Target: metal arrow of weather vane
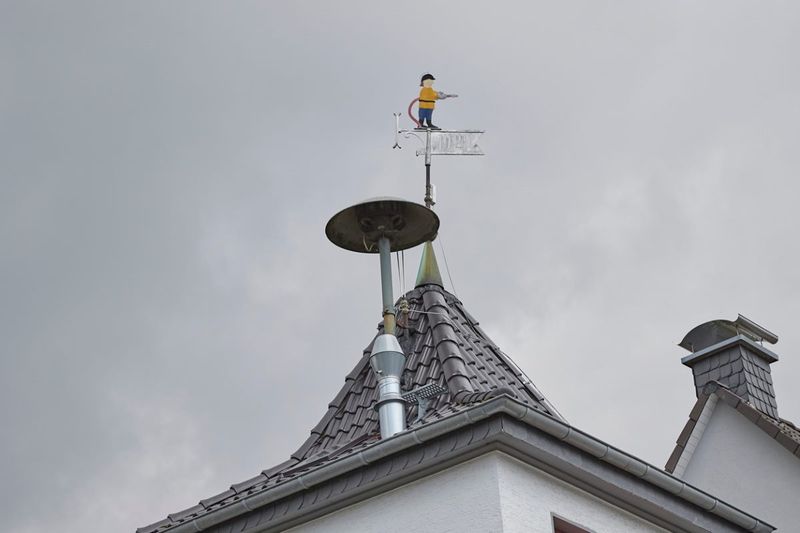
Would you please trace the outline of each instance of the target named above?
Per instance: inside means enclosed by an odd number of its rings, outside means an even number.
[[[400,149],[400,138],[407,139],[413,137],[422,143],[423,147],[416,151],[416,156],[425,155],[426,183],[425,205],[430,208],[435,204],[434,189],[430,179],[430,172],[432,156],[437,155],[485,155],[477,143],[484,130],[456,130],[442,129],[432,124],[432,116],[437,101],[457,97],[458,95],[444,93],[433,89],[434,77],[430,72],[422,75],[420,82],[421,87],[419,97],[412,100],[408,108],[408,116],[415,125],[414,129],[401,129],[400,124],[401,113],[394,113],[396,125],[394,149]],[[412,108],[418,102],[418,115],[416,119],[412,114]]]

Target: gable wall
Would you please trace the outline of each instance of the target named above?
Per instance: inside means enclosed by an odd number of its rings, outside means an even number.
[[[497,459],[499,472],[500,496],[504,529],[503,533],[552,532],[552,513],[598,533],[624,532],[629,533],[666,533],[666,531],[552,476],[504,454],[498,454]]]
[[[762,518],[777,527],[779,531],[794,531],[800,523],[800,460],[754,424],[724,402],[718,401],[682,476],[685,481],[711,493],[741,509]]]
[[[457,532],[552,533],[552,512],[597,532],[664,533],[664,530],[500,452],[491,452],[474,459],[289,530],[296,533],[372,531],[406,533],[410,531]]]

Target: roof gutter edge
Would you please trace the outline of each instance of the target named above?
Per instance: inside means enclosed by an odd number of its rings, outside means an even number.
[[[387,439],[383,439],[371,447],[281,483],[270,489],[242,499],[206,516],[193,519],[168,530],[172,533],[197,533],[241,514],[243,508],[248,511],[333,478],[351,470],[374,462],[392,454],[441,436],[466,424],[477,422],[497,414],[506,414],[520,420],[601,460],[636,476],[659,488],[746,530],[758,533],[771,533],[775,527],[724,502],[645,462],[555,418],[530,408],[503,394],[473,408],[418,428],[405,431]]]
[[[749,531],[768,533],[775,530],[775,527],[745,512],[740,510],[654,466],[649,464],[582,431],[513,401],[509,401],[508,410],[518,413],[518,418],[567,443],[601,460],[628,472],[654,485]]]
[[[502,412],[511,413],[503,408],[499,401],[510,400],[507,396],[501,396],[475,408],[454,415],[413,430],[408,430],[397,434],[387,439],[383,439],[373,446],[352,455],[344,457],[329,464],[281,483],[271,489],[244,498],[207,515],[177,525],[167,530],[171,533],[197,533],[210,528],[240,514],[243,508],[248,511],[267,504],[299,491],[336,477],[355,468],[370,464],[387,456],[438,437],[469,423],[476,422]]]

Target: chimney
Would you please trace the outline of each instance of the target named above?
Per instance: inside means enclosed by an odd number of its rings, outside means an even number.
[[[697,326],[686,335],[679,345],[691,353],[681,359],[682,363],[692,369],[697,397],[709,382],[717,382],[766,415],[774,419],[778,419],[777,406],[771,376],[770,365],[779,359],[775,353],[763,346],[764,342],[775,344],[778,340],[778,336],[740,314],[735,321],[723,320],[713,320]]]

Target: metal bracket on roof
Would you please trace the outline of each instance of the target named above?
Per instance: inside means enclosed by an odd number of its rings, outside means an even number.
[[[418,409],[416,422],[424,418],[427,413],[431,400],[447,391],[448,389],[436,383],[430,383],[416,389],[403,393],[402,397],[406,402],[418,405]]]

